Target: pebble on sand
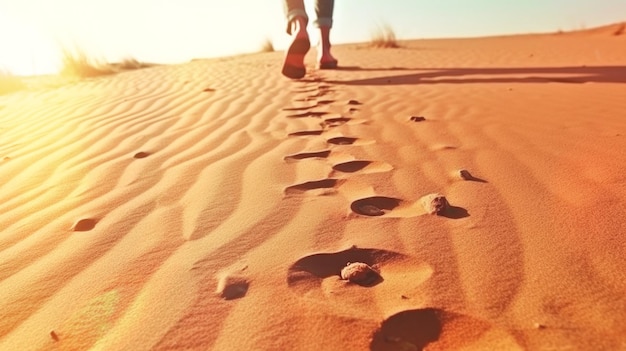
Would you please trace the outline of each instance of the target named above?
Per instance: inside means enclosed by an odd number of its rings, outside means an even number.
[[[466,180],[470,180],[474,179],[474,178],[468,170],[464,169],[460,169],[458,172],[458,175],[461,179]]]
[[[426,120],[425,117],[421,116],[411,116],[410,119],[410,121],[417,122],[425,121]]]
[[[49,332],[51,338],[55,341],[59,341],[59,337],[57,333],[53,330],[51,330],[50,333]]]
[[[444,195],[436,193],[431,194],[421,197],[420,201],[422,205],[428,214],[440,214],[444,212],[448,208],[449,204],[447,200]]]
[[[358,262],[349,263],[340,271],[341,279],[350,281],[359,284],[363,284],[367,285],[372,283],[377,280],[380,276],[378,272],[368,265],[364,263]]]
[[[248,290],[249,286],[248,280],[242,277],[229,275],[222,275],[218,280],[216,292],[217,294],[226,300],[231,300],[243,297],[245,296]]]

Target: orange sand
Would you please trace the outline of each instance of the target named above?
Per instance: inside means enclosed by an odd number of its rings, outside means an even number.
[[[334,51],[343,68],[335,71],[315,71],[313,53],[307,57],[310,70],[304,81],[294,82],[279,76],[283,53],[265,53],[150,68],[39,90],[0,95],[0,350],[626,350],[626,115],[626,35],[613,35],[617,26],[573,33],[466,39],[409,41],[401,49],[372,49],[359,45],[337,46]],[[349,262],[364,262],[378,269],[383,279],[370,287],[341,280],[338,272]],[[440,216],[426,214],[419,198],[432,193],[444,194],[451,207]],[[457,171],[467,169],[475,178],[463,181]]]

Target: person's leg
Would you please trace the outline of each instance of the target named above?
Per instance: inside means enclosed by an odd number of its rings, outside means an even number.
[[[292,42],[287,51],[282,71],[283,75],[293,79],[303,78],[306,72],[304,64],[304,58],[310,47],[309,37],[306,28],[308,21],[308,17],[305,10],[303,0],[285,0],[284,3],[285,12],[287,17],[287,33],[292,36]]]
[[[326,68],[337,68],[337,61],[331,54],[330,32],[333,22],[334,0],[316,0],[315,7],[317,19],[316,18],[315,25],[319,28],[320,34],[320,46],[318,49],[318,59],[319,67],[323,69]]]

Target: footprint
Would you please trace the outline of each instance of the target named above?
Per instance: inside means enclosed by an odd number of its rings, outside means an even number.
[[[299,153],[291,155],[285,156],[284,159],[286,161],[293,161],[311,158],[326,158],[330,155],[331,151],[329,150],[323,150],[325,151]]]
[[[315,194],[320,195],[328,194],[330,190],[334,190],[346,180],[334,179],[330,178],[328,179],[319,180],[315,181],[310,181],[290,186],[284,189],[285,194],[301,194],[307,192],[316,191]]]
[[[286,116],[289,118],[299,118],[314,117],[318,118],[328,114],[328,112],[316,111],[308,111],[304,112],[290,115]]]
[[[288,287],[303,298],[331,305],[331,310],[338,314],[347,313],[353,316],[357,314],[365,318],[371,318],[372,312],[367,306],[375,305],[382,311],[389,310],[394,311],[404,308],[409,308],[422,300],[422,285],[429,280],[434,271],[430,265],[420,262],[413,257],[401,253],[379,249],[365,248],[358,248],[354,246],[346,250],[337,252],[313,254],[302,258],[295,262],[288,270],[287,279]],[[349,263],[360,263],[371,267],[377,273],[374,280],[363,282],[357,282],[341,279],[341,272]]]
[[[284,108],[281,110],[286,111],[305,111],[310,109],[316,106],[304,106],[302,107],[294,107]]]
[[[338,136],[340,137],[334,137],[327,139],[328,144],[339,145],[354,145],[356,146],[367,145],[375,143],[375,141],[374,140],[362,139],[354,137]]]
[[[327,128],[336,127],[345,124],[350,121],[352,120],[352,118],[344,117],[338,117],[336,118],[332,118],[324,119],[324,120],[321,124],[322,128]]]
[[[81,219],[76,222],[72,225],[72,231],[81,232],[89,231],[95,228],[96,224],[98,223],[98,219],[87,218],[85,219]]]
[[[387,163],[362,160],[355,160],[337,164],[332,167],[334,171],[345,173],[354,173],[359,172],[367,174],[372,173],[377,173],[390,171],[394,168]]]
[[[145,158],[151,155],[150,153],[141,151],[143,152],[141,152],[136,153],[133,157],[136,159],[140,159]]]
[[[370,351],[380,351],[403,350],[419,351],[424,350],[428,345],[428,350],[455,350],[460,349],[467,350],[521,350],[521,347],[510,333],[487,322],[473,317],[436,308],[424,308],[402,311],[391,316],[383,321],[379,329],[375,331],[370,344]]]
[[[353,202],[350,207],[353,212],[359,214],[359,215],[375,217],[376,216],[382,216],[393,210],[402,204],[403,200],[387,197],[378,196],[374,196],[357,200]]]
[[[289,132],[288,136],[317,136],[322,134],[323,132],[323,130],[312,130],[310,131],[301,131],[290,133]]]
[[[316,103],[319,105],[326,105],[331,104],[335,102],[335,100],[330,100],[330,99],[328,100],[320,100]]]
[[[354,262],[361,262],[381,270],[382,278],[367,287],[371,287],[382,283],[384,279],[384,268],[387,263],[394,260],[401,260],[407,257],[402,254],[385,250],[373,249],[362,249],[354,246],[349,249],[334,253],[323,253],[307,256],[297,261],[290,267],[287,278],[288,286],[302,292],[315,288],[315,289],[322,288],[324,280],[329,279],[334,280],[340,284],[351,284],[346,281],[341,280],[340,274],[342,269],[349,263]]]

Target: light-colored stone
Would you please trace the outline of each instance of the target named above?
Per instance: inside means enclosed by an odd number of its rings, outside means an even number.
[[[439,214],[445,211],[449,206],[448,202],[444,195],[436,193],[423,196],[420,200],[420,202],[428,214]]]
[[[379,273],[367,264],[359,262],[352,263],[348,263],[341,271],[340,275],[342,279],[351,281],[352,282],[360,284],[369,284],[371,283],[380,277]]]

